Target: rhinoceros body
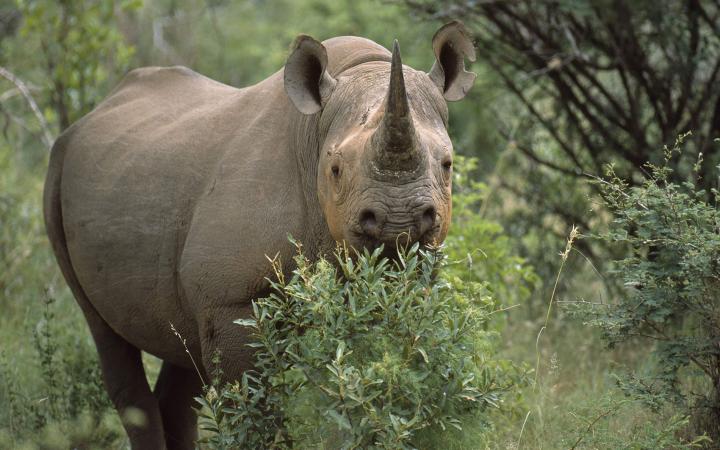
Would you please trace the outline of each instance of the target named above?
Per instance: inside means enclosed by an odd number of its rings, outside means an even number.
[[[207,379],[213,355],[220,350],[222,369],[229,380],[237,377],[252,364],[244,329],[232,321],[248,314],[252,299],[267,294],[271,266],[266,258],[278,257],[289,271],[294,249],[287,239],[289,233],[302,243],[311,258],[331,251],[339,240],[358,247],[387,243],[406,230],[412,240],[439,241],[446,235],[450,212],[447,163],[450,146],[447,136],[443,94],[469,88],[461,70],[454,86],[447,80],[452,64],[462,68],[464,37],[460,24],[452,24],[446,41],[455,47],[456,61],[439,61],[430,75],[402,66],[397,56],[369,40],[351,37],[334,38],[321,44],[307,37],[298,41],[285,69],[251,87],[238,90],[181,67],[137,69],[129,74],[104,102],[62,134],[53,148],[45,190],[45,215],[48,232],[61,269],[85,315],[96,343],[109,395],[120,413],[134,407],[145,413],[145,424],[125,424],[134,448],[191,448],[197,432],[191,399],[201,391],[197,370]],[[148,387],[139,352],[145,351],[165,361],[154,392]]]

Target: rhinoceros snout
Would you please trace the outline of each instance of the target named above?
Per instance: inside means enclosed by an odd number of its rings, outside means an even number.
[[[363,235],[367,238],[374,239],[379,239],[381,235],[382,229],[378,221],[378,214],[371,209],[364,209],[360,214],[358,222]]]
[[[380,244],[395,244],[399,237],[404,237],[412,242],[421,241],[431,241],[437,227],[437,211],[434,204],[428,202],[417,206],[410,211],[400,213],[383,211],[379,209],[366,208],[361,211],[358,218],[359,227],[362,240],[374,247]]]

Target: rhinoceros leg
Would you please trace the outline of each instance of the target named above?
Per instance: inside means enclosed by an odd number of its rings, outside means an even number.
[[[134,450],[165,450],[165,444],[158,403],[149,388],[142,363],[140,351],[114,332],[97,311],[88,298],[80,284],[71,262],[65,236],[60,195],[61,178],[66,148],[65,144],[71,134],[63,134],[55,144],[51,154],[44,196],[44,208],[46,227],[52,246],[63,274],[85,316],[96,345],[100,360],[105,386],[111,400],[120,414]],[[142,416],[142,424],[128,420],[132,416]],[[131,414],[136,410],[143,414]]]
[[[194,397],[202,395],[202,384],[199,376],[195,371],[182,368],[164,361],[154,391],[159,403],[167,446],[168,450],[191,450],[195,448],[195,442],[198,436],[197,429],[197,416],[193,409]]]
[[[219,368],[222,375],[222,381],[230,381],[239,380],[243,372],[253,367],[253,351],[247,344],[251,341],[250,336],[251,330],[247,328],[234,323],[235,319],[251,317],[252,309],[251,304],[247,303],[241,305],[219,308],[206,318],[201,327],[201,345],[203,365],[207,372],[211,373]]]
[[[116,333],[102,318],[89,301],[78,284],[75,282],[70,285],[74,295],[85,316],[96,346],[100,361],[103,378],[107,393],[121,417],[133,450],[162,450],[166,448],[158,402],[149,387],[143,365],[140,350],[133,346]],[[71,280],[76,280],[71,272]]]
[[[104,382],[110,398],[121,417],[133,450],[144,450],[165,449],[162,423],[157,401],[150,390],[143,367],[140,351],[128,343],[118,335],[103,321],[98,317],[99,321],[91,320],[88,316],[88,322],[96,344],[100,359]]]

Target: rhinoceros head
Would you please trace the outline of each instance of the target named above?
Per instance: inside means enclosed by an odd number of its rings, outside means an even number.
[[[343,71],[333,78],[327,71],[328,59],[325,46],[306,36],[299,38],[285,68],[285,89],[297,109],[304,114],[319,114],[318,124],[317,195],[333,239],[360,248],[373,248],[381,244],[392,250],[400,243],[415,242],[437,244],[443,241],[447,233],[451,215],[452,147],[447,131],[448,114],[446,101],[461,100],[472,85],[476,75],[465,71],[464,58],[475,60],[474,48],[466,30],[460,22],[453,22],[441,28],[432,39],[436,61],[428,74],[402,65],[398,42],[394,42],[391,60],[365,62]]]

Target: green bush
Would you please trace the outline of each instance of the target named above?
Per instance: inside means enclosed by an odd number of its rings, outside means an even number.
[[[295,259],[297,268],[287,281],[276,264],[278,281],[272,282],[273,294],[254,303],[253,318],[237,321],[239,325],[253,328],[256,368],[225,389],[211,388],[201,400],[201,427],[210,434],[203,441],[211,448],[275,448],[323,446],[329,448],[424,448],[417,435],[420,430],[433,429],[435,435],[450,427],[461,429],[464,419],[497,405],[502,392],[513,386],[513,379],[503,365],[495,361],[485,343],[491,333],[483,329],[496,304],[480,283],[466,283],[459,291],[443,277],[444,258],[440,252],[419,250],[417,245],[401,253],[395,263],[380,257],[380,251],[352,256],[346,248],[337,250],[335,263],[323,259],[313,264],[299,252]]]
[[[38,79],[44,89],[43,96],[37,100],[49,106],[44,112],[50,123],[57,123],[62,131],[91,110],[117,79],[130,65],[134,49],[126,44],[122,34],[115,24],[117,15],[138,9],[143,1],[133,0],[114,1],[106,0],[67,0],[59,2],[51,2],[43,0],[17,0],[17,6],[23,19],[15,45],[10,47],[11,55],[17,57],[16,51],[29,61],[17,60],[24,73],[28,75],[40,67],[44,69]],[[22,68],[27,62],[35,63],[34,67]]]
[[[453,214],[450,232],[444,244],[444,252],[451,263],[446,272],[454,276],[453,284],[470,281],[483,283],[497,302],[504,307],[510,308],[526,304],[540,284],[540,280],[533,269],[524,259],[513,252],[514,245],[499,222],[486,219],[483,208],[488,198],[488,187],[471,176],[477,169],[479,162],[478,158],[455,155],[453,174]]]
[[[698,187],[698,179],[680,184],[670,183],[669,161],[681,150],[682,136],[673,147],[665,150],[665,162],[663,166],[648,165],[648,178],[641,185],[631,186],[618,178],[610,168],[607,181],[601,182],[606,205],[615,217],[610,230],[604,238],[612,243],[629,248],[629,256],[617,262],[616,272],[628,289],[627,295],[612,303],[596,305],[592,311],[591,322],[599,327],[610,346],[633,340],[650,340],[653,344],[654,370],[647,374],[634,374],[619,381],[628,394],[644,399],[648,405],[656,409],[668,403],[685,408],[694,419],[695,432],[707,432],[717,443],[720,436],[720,287],[720,193],[713,188],[710,195]],[[697,175],[703,162],[701,153],[695,167]]]
[[[123,436],[119,421],[105,392],[96,356],[91,344],[80,336],[62,335],[55,310],[57,305],[52,297],[46,297],[42,317],[33,327],[31,341],[34,345],[35,353],[32,367],[16,366],[16,357],[0,351],[0,403],[6,408],[0,422],[0,448],[106,448]],[[28,373],[40,375],[38,380],[28,377]]]

